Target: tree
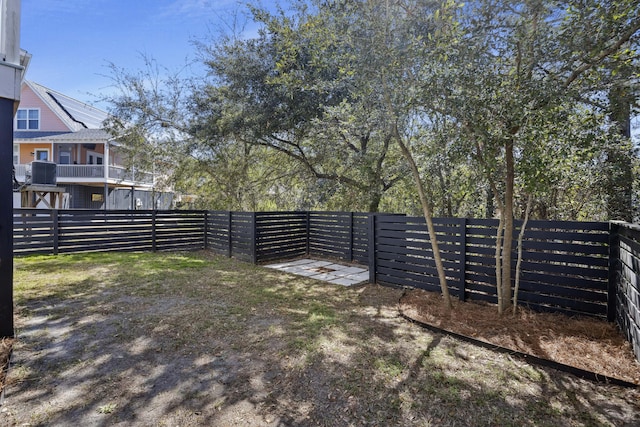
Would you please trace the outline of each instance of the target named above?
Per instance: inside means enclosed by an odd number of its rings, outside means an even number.
[[[394,143],[399,149],[412,176],[426,223],[445,308],[451,307],[445,270],[442,261],[432,218],[433,199],[429,190],[431,186],[422,174],[412,151],[413,146],[424,146],[426,141],[418,141],[417,137],[429,135],[423,129],[430,127],[430,110],[420,109],[417,96],[422,82],[435,55],[428,51],[432,46],[425,47],[422,31],[434,31],[448,19],[443,12],[442,18],[430,20],[438,9],[431,1],[339,1],[328,4],[318,3],[317,19],[323,24],[325,45],[331,46],[335,56],[327,55],[325,49],[320,61],[340,64],[340,71],[336,76],[335,84],[348,87],[351,104],[366,106],[375,115],[379,133],[384,137],[385,144]],[[434,145],[431,140],[427,145]]]
[[[181,71],[173,72],[161,66],[153,58],[143,57],[144,68],[137,71],[129,71],[111,64],[111,75],[115,92],[104,99],[110,103],[110,116],[104,127],[113,134],[127,154],[126,158],[138,168],[162,170],[165,181],[161,184],[171,184],[178,192],[197,197],[189,206],[211,209],[244,210],[285,209],[301,209],[305,201],[290,196],[295,193],[304,194],[305,178],[300,178],[301,172],[289,159],[262,147],[248,144],[229,137],[221,137],[214,139],[200,139],[192,132],[194,124],[194,112],[190,105],[199,82],[193,77],[182,77]]]
[[[576,114],[576,100],[585,100],[589,93],[598,92],[605,77],[598,71],[604,60],[613,59],[622,47],[637,33],[640,23],[637,13],[633,14],[630,2],[620,20],[616,17],[620,10],[612,8],[598,16],[599,22],[625,21],[592,39],[593,45],[578,44],[577,40],[592,34],[586,28],[594,23],[584,20],[595,16],[578,13],[587,4],[598,9],[594,2],[568,2],[569,10],[562,10],[566,3],[533,0],[520,2],[486,1],[473,2],[463,8],[461,18],[465,42],[458,54],[450,54],[445,66],[456,79],[443,78],[439,85],[447,103],[446,112],[455,117],[491,185],[504,227],[499,227],[497,239],[497,264],[499,311],[504,312],[511,302],[511,265],[516,182],[518,177],[529,186],[545,174],[545,158],[543,149],[562,137],[561,129],[546,124],[555,122],[566,123],[569,116]],[[589,127],[575,129],[582,141],[589,139]],[[566,43],[567,33],[573,34],[573,44]],[[568,148],[554,145],[564,152]],[[581,34],[576,28],[583,28],[585,32]]]
[[[633,0],[601,3],[595,0],[543,1],[478,0],[467,4],[424,0],[342,0],[302,4],[293,14],[272,14],[252,7],[253,18],[263,26],[257,38],[231,37],[220,39],[202,51],[211,75],[206,82],[188,85],[189,101],[176,104],[175,99],[157,103],[153,88],[135,79],[136,100],[123,104],[143,113],[130,116],[143,125],[172,123],[171,145],[217,174],[216,183],[229,194],[247,194],[236,181],[251,182],[256,191],[251,206],[257,206],[258,194],[281,188],[309,189],[323,205],[363,207],[373,211],[390,204],[388,194],[401,194],[415,211],[418,203],[427,223],[443,295],[447,294],[446,273],[438,260],[437,236],[430,221],[433,211],[448,215],[458,212],[493,214],[494,206],[500,219],[496,240],[496,282],[500,313],[512,305],[514,218],[518,216],[591,219],[605,216],[604,201],[611,215],[629,216],[629,173],[634,160],[625,131],[637,99],[633,89],[638,76],[638,41],[640,6]],[[293,166],[301,179],[294,180],[277,165]],[[406,196],[407,175],[413,178],[417,195]],[[586,192],[585,187],[600,184],[602,188]],[[236,196],[233,203],[246,204]],[[155,106],[146,114],[145,105]],[[175,109],[186,113],[173,115]]]
[[[342,78],[343,71],[339,62],[334,61],[341,53],[331,54],[333,40],[316,16],[308,14],[302,7],[294,18],[281,15],[273,15],[254,7],[254,18],[265,26],[258,37],[250,40],[229,38],[212,45],[206,53],[211,79],[195,96],[196,118],[192,127],[192,134],[205,144],[216,144],[220,139],[230,138],[246,143],[265,147],[288,156],[293,159],[319,180],[334,182],[357,191],[358,197],[366,200],[366,210],[376,211],[385,192],[404,179],[404,171],[387,135],[379,130],[376,113],[355,99],[347,80]],[[326,62],[323,57],[332,59]]]
[[[625,0],[606,2],[584,0],[569,2],[561,41],[566,48],[565,59],[569,65],[565,74],[565,86],[575,86],[580,92],[580,101],[587,103],[590,107],[607,115],[611,131],[610,143],[605,152],[607,168],[604,170],[607,180],[603,183],[607,191],[607,213],[609,219],[632,220],[632,161],[633,155],[630,144],[630,120],[633,110],[637,108],[639,69],[638,47],[640,24],[640,6],[637,1]]]

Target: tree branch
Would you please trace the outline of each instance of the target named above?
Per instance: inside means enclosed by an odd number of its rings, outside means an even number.
[[[563,85],[566,88],[570,86],[580,75],[590,69],[615,52],[625,43],[630,40],[633,35],[640,29],[640,18],[637,18],[632,24],[630,28],[625,32],[621,36],[616,42],[609,47],[603,50],[590,61],[586,62],[583,61],[583,64],[574,70],[566,80]]]

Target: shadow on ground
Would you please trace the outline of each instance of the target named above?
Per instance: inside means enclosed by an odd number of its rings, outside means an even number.
[[[457,425],[639,425],[640,408],[637,391],[590,383],[565,374],[536,367],[441,335],[430,333],[402,320],[396,313],[400,290],[371,285],[348,288],[320,283],[202,253],[183,256],[201,261],[181,270],[153,259],[154,269],[144,268],[144,274],[124,268],[126,255],[71,262],[67,278],[62,280],[65,292],[50,292],[42,299],[35,290],[20,300],[19,337],[9,378],[6,403],[0,415],[11,425],[238,425],[242,426]],[[73,280],[83,271],[98,269],[102,276]]]

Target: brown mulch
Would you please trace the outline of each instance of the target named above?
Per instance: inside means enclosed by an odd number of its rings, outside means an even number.
[[[6,371],[8,369],[9,359],[14,340],[9,338],[2,338],[0,341],[0,393],[4,390]]]
[[[453,309],[450,314],[445,313],[440,293],[412,290],[404,294],[399,304],[404,315],[410,318],[444,330],[476,339],[488,343],[599,374],[640,385],[640,363],[636,360],[629,344],[614,323],[587,317],[570,317],[562,314],[540,313],[519,306],[516,316],[511,313],[500,316],[495,305],[475,302],[463,302],[453,299]]]

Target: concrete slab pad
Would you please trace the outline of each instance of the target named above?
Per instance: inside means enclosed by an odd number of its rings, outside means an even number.
[[[357,274],[367,272],[368,270],[363,268],[347,266],[338,266],[335,270],[341,274]],[[326,266],[329,267],[333,267],[331,266]]]
[[[298,269],[291,271],[286,271],[292,274],[294,274],[307,277],[315,276],[321,274],[321,273],[315,271],[309,270]]]
[[[289,261],[283,262],[266,265],[264,266],[268,268],[280,269],[303,265],[306,264],[313,262],[313,260],[305,259],[301,259],[303,260]]]
[[[368,271],[364,271],[364,272],[356,274],[349,275],[345,277],[351,280],[358,280],[359,282],[368,281],[369,279],[369,273]]]
[[[354,280],[347,278],[342,277],[344,278],[339,278],[329,281],[330,283],[345,286],[351,286],[363,283],[363,281],[358,280]]]
[[[340,278],[341,276],[331,273],[321,273],[310,277],[312,277],[317,280],[328,281],[334,280]]]
[[[272,264],[267,266],[267,267],[278,268],[275,266],[291,267],[289,266],[300,265],[309,264],[313,262],[315,262],[311,259],[306,258],[308,259],[298,259],[294,261],[290,261],[280,262],[276,264]]]
[[[275,269],[296,275],[313,278],[314,279],[344,286],[350,286],[368,281],[369,275],[367,268],[345,265],[327,261],[308,259],[302,259],[298,260],[283,262],[266,265],[265,267]]]
[[[313,267],[324,267],[332,265],[332,263],[327,261],[313,261],[311,262],[303,265],[306,267],[312,268]]]

